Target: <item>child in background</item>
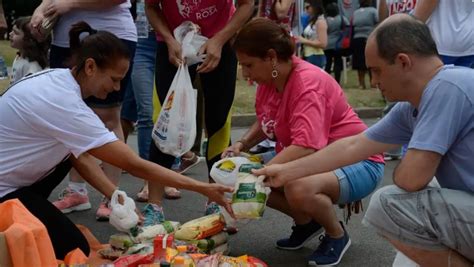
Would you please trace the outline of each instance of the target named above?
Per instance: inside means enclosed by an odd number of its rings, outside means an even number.
[[[9,35],[10,39],[10,44],[12,48],[18,49],[17,55],[13,63],[11,79],[11,84],[26,76],[44,69],[48,66],[48,60],[47,56],[51,40],[49,37],[41,41],[36,40],[33,36],[30,29],[30,21],[31,17],[21,17],[14,21],[12,30]]]

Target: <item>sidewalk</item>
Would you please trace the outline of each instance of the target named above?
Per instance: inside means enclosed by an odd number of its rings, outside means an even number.
[[[306,258],[318,245],[317,238],[308,243],[304,248],[298,251],[282,251],[274,247],[277,239],[287,236],[291,230],[292,222],[290,218],[272,209],[267,208],[263,218],[257,221],[251,221],[245,225],[241,225],[239,233],[231,237],[231,254],[236,256],[246,254],[260,258],[272,266],[306,266]],[[338,266],[391,266],[396,253],[388,243],[371,229],[360,224],[364,214],[352,215],[347,228],[353,243]],[[165,200],[164,207],[166,219],[183,222],[203,216],[206,199],[202,196],[188,191],[183,191],[181,200]],[[87,211],[73,213],[68,216],[75,222],[89,227],[102,243],[106,243],[110,235],[117,231],[108,223],[95,221],[95,211],[100,201],[100,195],[89,187],[90,191],[90,200],[93,208]],[[127,192],[133,198],[142,186],[142,181],[127,174],[123,174],[120,187]],[[192,177],[202,181],[207,180],[207,172],[205,164],[201,163],[186,174]],[[391,174],[398,161],[387,162],[383,184],[391,184]],[[232,133],[233,140],[238,140],[246,128],[233,128]],[[62,188],[67,184],[66,180],[51,194],[51,199],[55,199]],[[136,150],[136,135],[131,135],[128,143]],[[368,204],[368,198],[363,201],[365,208]],[[336,208],[340,218],[342,218],[342,212]],[[367,120],[368,125],[375,120]],[[144,205],[138,204],[140,208]]]

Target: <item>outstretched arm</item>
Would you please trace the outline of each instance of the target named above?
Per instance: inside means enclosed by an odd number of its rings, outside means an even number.
[[[69,159],[74,167],[78,172],[89,184],[100,192],[109,199],[110,199],[113,193],[116,189],[116,186],[113,184],[111,182],[97,163],[96,159],[88,153],[83,153],[77,158],[71,155]]]
[[[115,141],[87,151],[92,155],[99,159],[111,164],[124,170],[137,177],[162,184],[162,185],[194,191],[202,194],[208,196],[211,201],[215,201],[220,205],[225,207],[231,212],[230,204],[223,194],[226,192],[233,192],[232,188],[217,184],[210,184],[201,182],[182,175],[149,161],[142,159],[122,141]]]
[[[279,187],[290,181],[305,177],[311,175],[332,171],[338,168],[352,164],[366,159],[373,155],[387,151],[399,145],[387,144],[378,142],[368,139],[363,132],[357,135],[341,139],[331,144],[315,153],[297,160],[282,164],[277,164],[271,165],[259,170],[255,170],[255,174],[260,175],[265,175],[272,178],[272,187]]]

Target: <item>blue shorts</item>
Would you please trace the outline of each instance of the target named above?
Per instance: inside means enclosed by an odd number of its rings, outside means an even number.
[[[340,190],[338,204],[344,204],[360,200],[372,193],[375,189],[383,177],[385,164],[376,162],[369,160],[366,160],[334,170],[334,174],[338,177]]]

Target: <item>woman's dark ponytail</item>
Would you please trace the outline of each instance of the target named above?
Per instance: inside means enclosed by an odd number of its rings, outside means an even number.
[[[87,33],[90,35],[97,33],[97,30],[93,29],[90,25],[83,21],[80,22],[73,25],[72,26],[69,32],[70,47],[72,51],[76,50],[81,47],[81,42],[80,35],[83,33]]]
[[[80,72],[83,68],[87,59],[92,57],[99,68],[107,68],[113,66],[117,59],[125,58],[126,60],[130,59],[129,51],[127,47],[120,39],[110,32],[104,31],[98,31],[92,28],[90,25],[83,21],[73,24],[69,32],[70,42],[70,48],[72,52],[71,65],[76,67],[76,73]],[[88,35],[84,37],[80,36],[85,33]]]

